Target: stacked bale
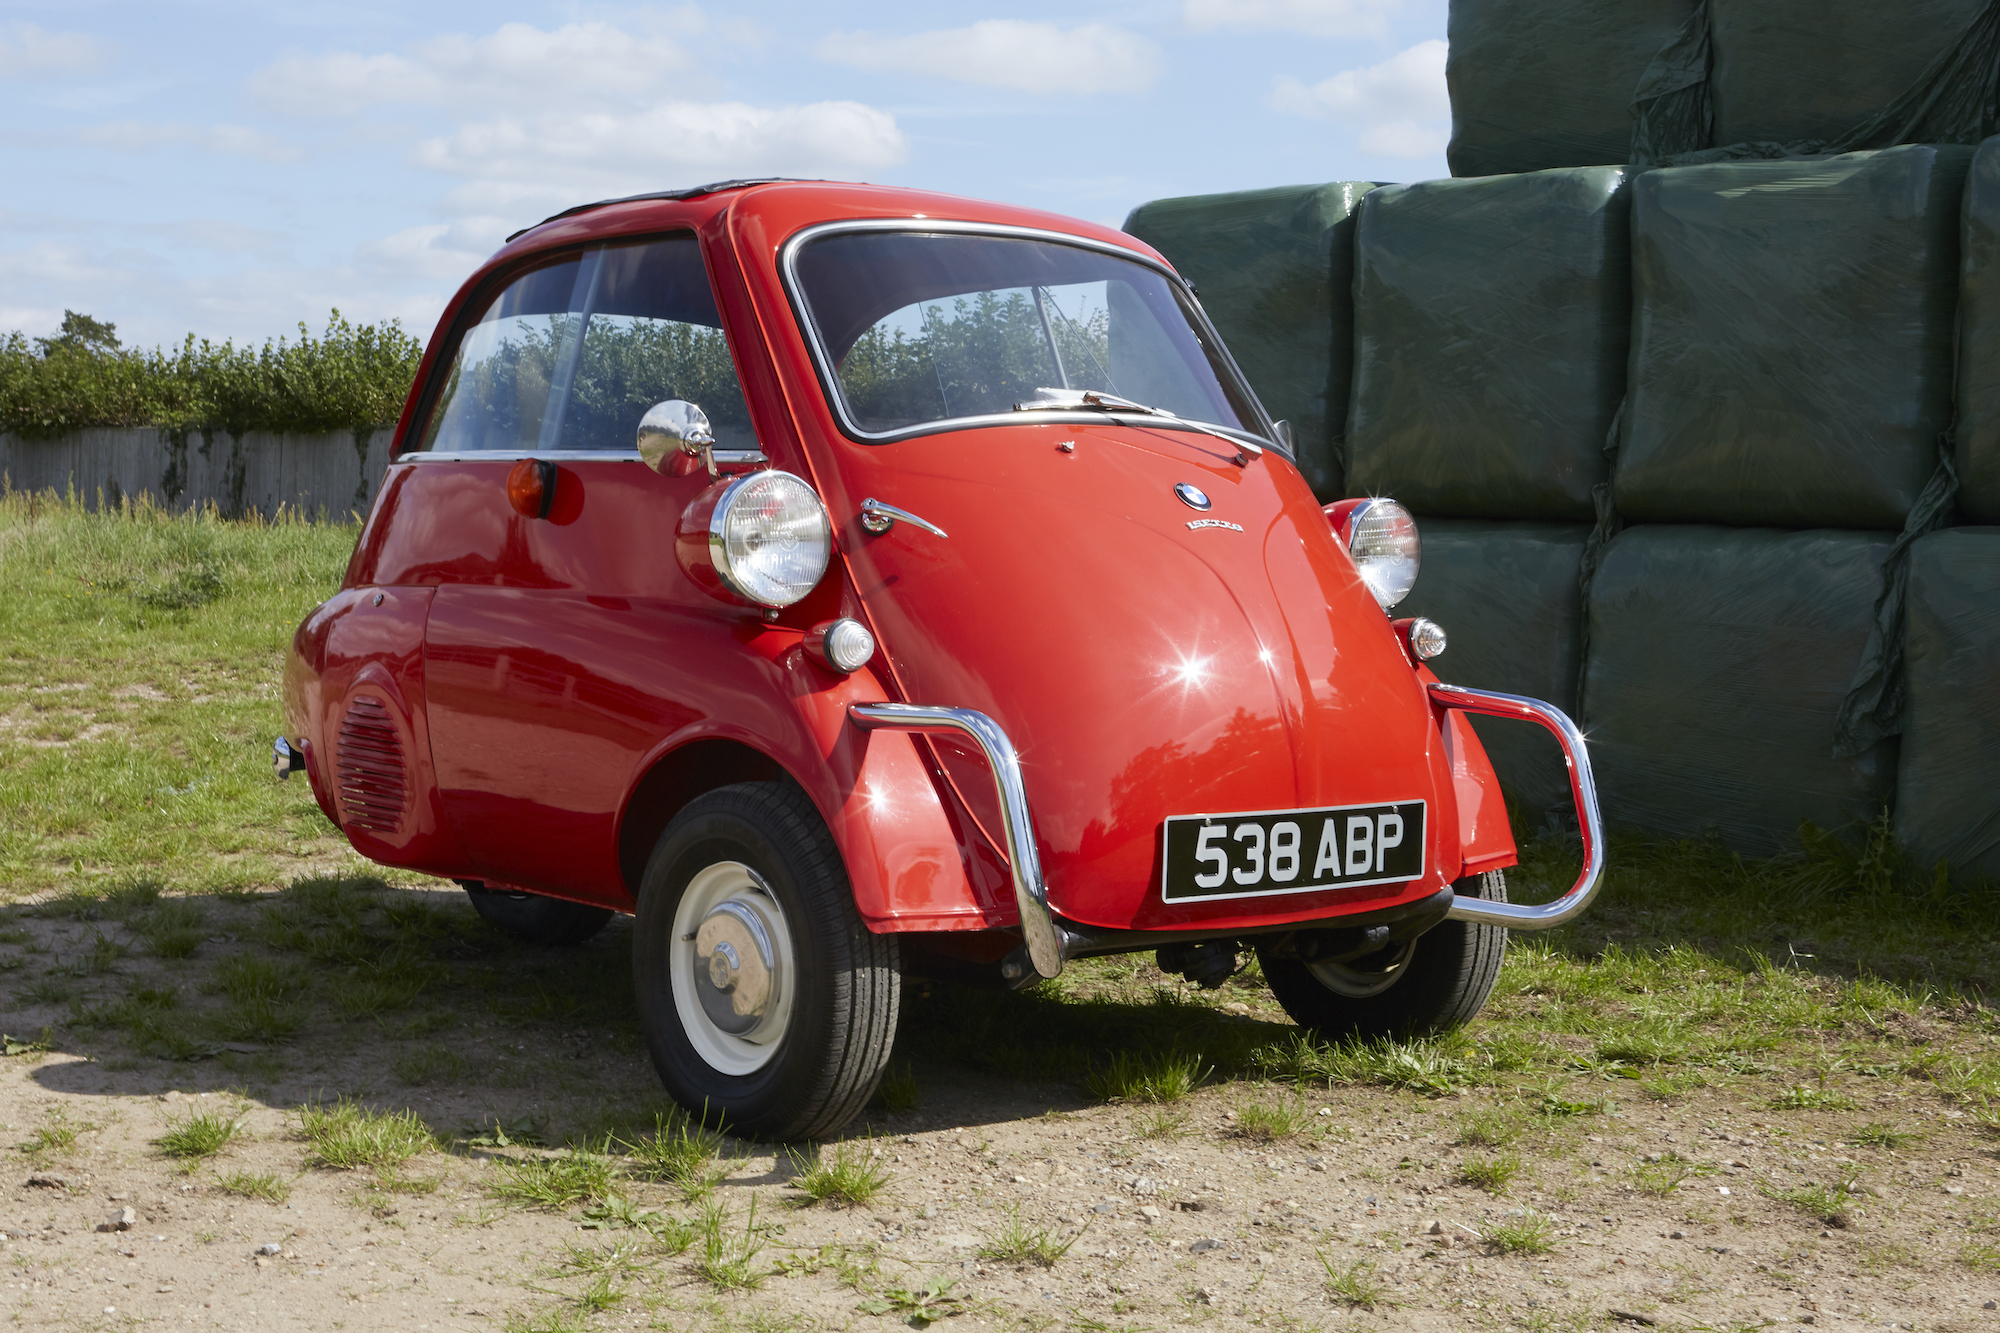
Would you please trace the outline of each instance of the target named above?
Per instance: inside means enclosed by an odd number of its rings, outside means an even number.
[[[1604,439],[1622,393],[1628,313],[1627,213],[1621,168],[1568,169],[1384,188],[1364,199],[1355,233],[1354,388],[1346,429],[1350,494],[1391,495],[1421,515],[1423,576],[1397,614],[1426,615],[1446,628],[1451,646],[1436,668],[1452,683],[1529,695],[1574,711],[1581,615],[1578,575],[1593,512],[1592,491],[1605,480]],[[1553,741],[1533,727],[1481,719],[1474,721],[1516,810],[1532,823],[1570,806],[1566,771]]]
[[[1588,5],[1569,0],[1454,0],[1449,9],[1447,78],[1453,121],[1447,157],[1453,177],[1474,177],[1626,162],[1632,133],[1630,106],[1633,89],[1655,54],[1671,40],[1695,8],[1695,0],[1602,0]]]
[[[2000,529],[1974,527],[1937,532],[1918,541],[1912,549],[1906,627],[1906,652],[1909,719],[1902,740],[1896,820],[1897,836],[1922,867],[1944,861],[1961,875],[2000,882],[2000,781],[1994,781],[2000,754]]]
[[[1961,297],[1955,459],[1961,486],[1959,503],[1966,516],[1977,523],[2000,523],[2000,140],[1987,140],[1975,153],[1967,180],[1962,219]]]
[[[1339,432],[1347,411],[1351,327],[1352,234],[1355,211],[1372,183],[1337,182],[1208,196],[1157,200],[1137,207],[1126,220],[1124,230],[1153,246],[1198,289],[1205,308],[1273,417],[1292,422],[1300,468],[1317,493],[1329,501],[1342,493]]]

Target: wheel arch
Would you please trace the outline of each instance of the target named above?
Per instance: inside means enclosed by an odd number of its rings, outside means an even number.
[[[633,786],[621,811],[617,836],[618,865],[624,886],[636,901],[653,848],[671,821],[689,802],[710,791],[743,782],[782,781],[804,789],[795,776],[775,758],[752,745],[732,737],[710,735],[693,738],[655,757]]]

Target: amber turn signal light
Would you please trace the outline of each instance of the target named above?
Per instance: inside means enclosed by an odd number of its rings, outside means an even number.
[[[558,469],[553,461],[530,458],[519,460],[509,472],[506,483],[507,495],[512,508],[524,517],[543,519],[548,517],[554,501],[558,482]]]

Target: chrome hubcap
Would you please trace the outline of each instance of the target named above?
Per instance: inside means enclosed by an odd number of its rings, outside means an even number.
[[[747,1075],[769,1062],[788,1027],[793,1005],[794,956],[783,912],[763,881],[748,866],[732,861],[707,866],[691,879],[676,911],[670,971],[677,1013],[692,1046],[710,1066],[725,1074]]]

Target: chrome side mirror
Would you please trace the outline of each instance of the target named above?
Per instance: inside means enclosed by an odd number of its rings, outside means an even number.
[[[1275,440],[1286,453],[1295,457],[1297,452],[1296,446],[1295,431],[1290,420],[1280,420],[1273,423]]]
[[[664,470],[671,458],[683,455],[699,460],[711,477],[719,476],[713,452],[714,435],[708,418],[699,406],[676,398],[656,404],[645,413],[637,429],[637,449],[643,461],[656,472]]]

